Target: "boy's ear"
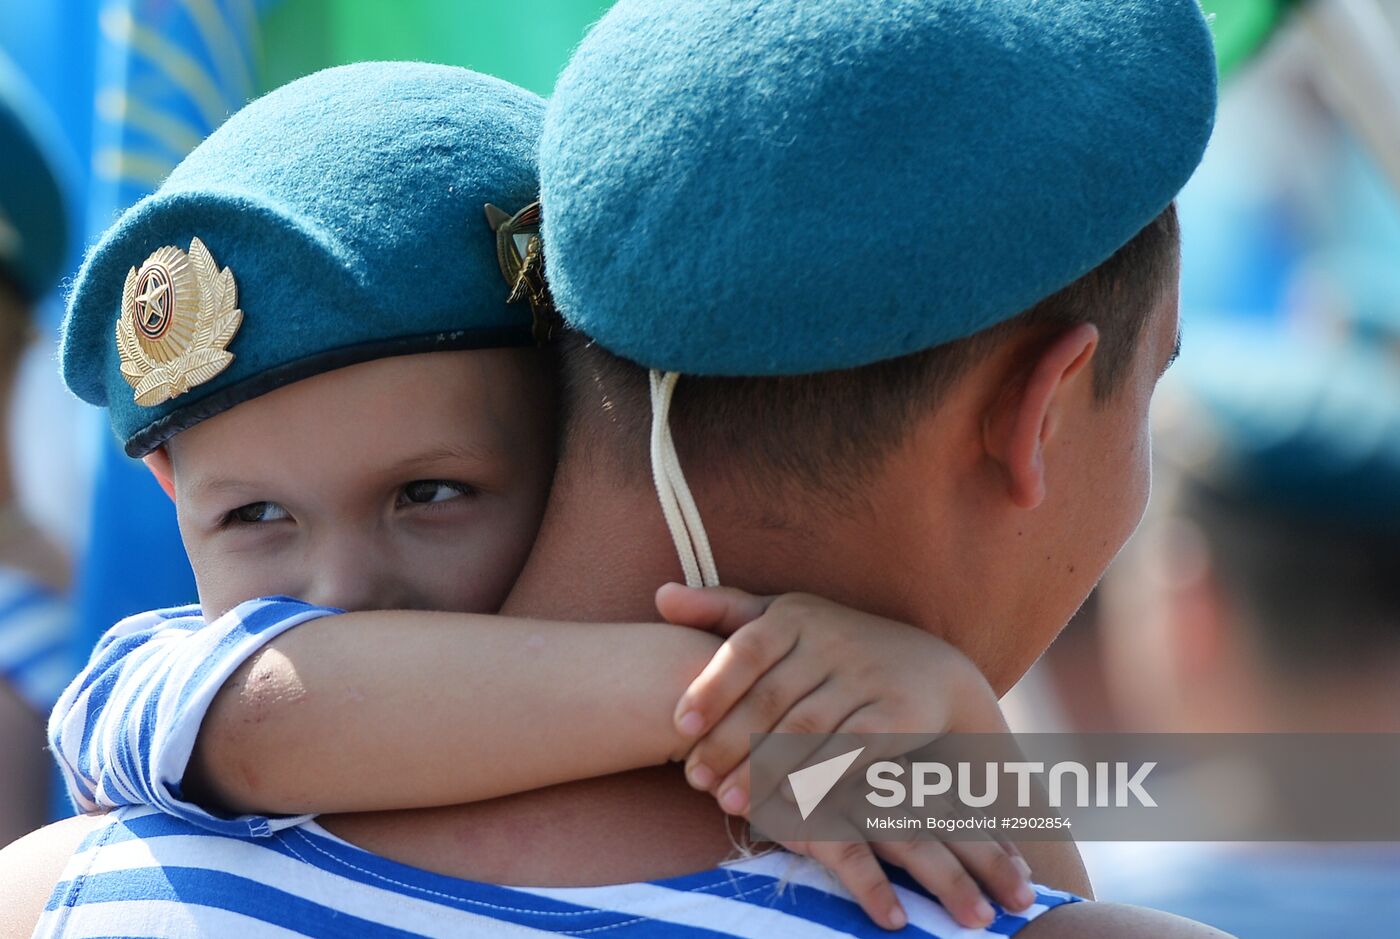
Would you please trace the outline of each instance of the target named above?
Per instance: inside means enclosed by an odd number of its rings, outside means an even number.
[[[162,489],[173,503],[176,499],[174,480],[173,464],[166,448],[162,447],[141,458]]]
[[[985,451],[1002,465],[1006,475],[1008,491],[1015,505],[1028,509],[1037,507],[1045,496],[1044,446],[1057,430],[1061,414],[1063,393],[1070,382],[1090,361],[1098,345],[1098,331],[1095,325],[1084,323],[1064,331],[1039,354],[1023,384],[1003,395],[994,405],[983,426]]]

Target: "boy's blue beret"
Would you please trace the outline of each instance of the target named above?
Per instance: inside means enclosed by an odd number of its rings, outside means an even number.
[[[365,63],[329,69],[292,83],[246,106],[186,157],[157,191],[124,213],[90,253],[78,277],[63,330],[61,355],[64,380],[85,401],[108,407],[114,429],[132,456],[149,452],[179,431],[256,395],[325,370],[392,355],[531,342],[529,311],[509,304],[483,204],[523,205],[538,191],[534,158],[545,105],[539,97],[507,83],[460,68],[413,63]]]
[[[613,352],[653,368],[712,375],[779,375],[854,367],[940,345],[1014,316],[1102,263],[1166,208],[1197,166],[1213,126],[1217,73],[1209,31],[1196,0],[620,0],[589,33],[560,77],[546,117],[540,156],[544,251],[554,299],[566,321]]]
[[[1191,330],[1185,352],[1167,377],[1156,416],[1161,458],[1212,491],[1244,504],[1350,528],[1396,532],[1400,527],[1400,364],[1384,349],[1345,343],[1324,349],[1252,323],[1201,325]]]
[[[70,237],[66,202],[56,163],[60,149],[57,132],[51,117],[16,68],[0,53],[0,273],[16,287],[26,301],[34,301],[46,293],[59,281],[67,255]]]

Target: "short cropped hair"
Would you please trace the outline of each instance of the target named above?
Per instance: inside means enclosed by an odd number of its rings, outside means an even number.
[[[790,377],[730,378],[684,376],[677,386],[670,422],[682,464],[694,479],[711,467],[752,486],[789,488],[793,481],[814,492],[851,496],[864,478],[904,441],[907,434],[969,367],[1009,339],[1025,332],[1050,337],[1079,324],[1092,323],[1099,329],[1099,345],[1093,360],[1094,391],[1100,402],[1110,400],[1126,381],[1146,322],[1178,274],[1180,231],[1174,204],[1099,267],[1022,313],[972,336],[909,355],[853,369]],[[581,334],[565,332],[559,349],[563,411],[561,453],[575,459],[606,460],[607,470],[629,485],[649,475],[648,439],[651,412],[647,369],[608,352]]]

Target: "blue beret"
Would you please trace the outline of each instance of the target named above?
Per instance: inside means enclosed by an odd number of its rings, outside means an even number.
[[[529,311],[508,304],[484,203],[519,206],[536,198],[535,153],[545,105],[539,97],[505,82],[459,68],[412,63],[365,63],[330,69],[294,82],[246,106],[186,157],[157,191],[124,213],[90,253],[78,277],[63,330],[61,355],[64,380],[85,401],[109,408],[113,428],[132,456],[151,451],[177,432],[255,395],[329,369],[391,355],[531,342]]]
[[[60,279],[67,257],[70,233],[64,193],[56,166],[60,149],[56,127],[36,95],[9,60],[0,53],[0,270],[20,291],[25,299],[32,301],[47,293]]]
[[[1384,350],[1343,343],[1326,349],[1251,323],[1223,323],[1192,328],[1182,358],[1168,374],[1155,415],[1161,458],[1210,490],[1240,503],[1354,528],[1400,531],[1400,367]]]
[[[651,368],[712,375],[781,375],[854,367],[940,345],[1014,316],[1101,264],[1167,207],[1197,166],[1214,123],[1217,73],[1209,31],[1195,0],[620,0],[589,33],[561,75],[547,113],[540,154],[543,237],[552,292],[565,320],[612,351]]]

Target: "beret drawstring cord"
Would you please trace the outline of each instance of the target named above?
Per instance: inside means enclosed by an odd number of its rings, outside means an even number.
[[[650,370],[650,390],[653,417],[650,444],[653,478],[663,513],[684,571],[687,585],[693,587],[719,587],[719,580],[710,544],[700,515],[681,468],[669,426],[669,412],[679,373]]]

